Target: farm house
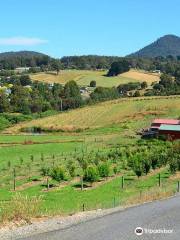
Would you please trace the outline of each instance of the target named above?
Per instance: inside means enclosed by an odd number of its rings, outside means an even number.
[[[173,140],[180,139],[180,120],[174,119],[155,119],[152,123],[150,128],[142,133],[142,137],[145,138],[163,137],[165,137],[165,139]]]

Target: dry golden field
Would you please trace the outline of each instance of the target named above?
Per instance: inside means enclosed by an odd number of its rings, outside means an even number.
[[[131,78],[138,81],[146,81],[148,83],[156,82],[159,81],[159,74],[150,73],[142,72],[144,71],[129,70],[131,71],[121,74],[122,78],[123,77]]]
[[[71,80],[72,80],[76,81],[78,85],[83,86],[89,86],[89,85],[92,80],[96,80],[97,86],[108,87],[118,86],[118,85],[131,82],[141,82],[146,81],[149,85],[153,82],[155,82],[159,81],[159,75],[155,74],[146,73],[142,71],[132,70],[131,70],[116,77],[107,77],[105,76],[107,72],[106,71],[74,70],[63,70],[57,75],[54,73],[45,73],[31,74],[31,79],[34,80],[51,83],[55,83],[53,82],[64,84]]]

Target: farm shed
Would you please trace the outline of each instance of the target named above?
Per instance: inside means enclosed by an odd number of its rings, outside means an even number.
[[[162,124],[159,128],[159,136],[164,136],[167,138],[165,139],[174,140],[180,139],[180,125],[168,125]]]
[[[180,120],[174,119],[155,119],[152,123],[150,128],[147,130],[142,132],[142,137],[145,138],[151,138],[160,136],[164,136],[168,139],[180,139]]]
[[[167,125],[179,125],[180,124],[180,120],[172,119],[156,119],[152,122],[151,126],[154,127],[160,127],[162,124]]]

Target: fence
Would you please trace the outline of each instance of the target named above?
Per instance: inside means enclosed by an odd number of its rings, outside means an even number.
[[[144,191],[142,190],[136,190],[136,191],[132,196],[123,198],[120,196],[116,196],[112,197],[112,199],[108,201],[99,202],[97,198],[96,203],[93,207],[92,205],[85,202],[80,206],[78,207],[78,211],[80,212],[94,210],[105,209],[119,207],[127,207],[129,206],[147,202],[151,202],[149,201],[164,199],[177,194],[180,192],[180,181],[175,181],[177,182],[172,182],[171,184],[158,186],[150,187]],[[126,187],[123,186],[120,191],[126,191]]]
[[[94,193],[93,201],[87,201],[82,199],[82,201],[74,201],[72,207],[63,208],[63,204],[61,207],[61,199],[59,199],[59,204],[54,204],[53,209],[49,209],[48,211],[42,210],[42,215],[66,214],[73,214],[77,212],[89,211],[92,210],[105,209],[119,207],[126,207],[137,204],[165,198],[172,196],[180,192],[180,181],[178,180],[172,181],[168,181],[164,180],[160,173],[156,177],[156,183],[152,186],[148,187],[144,187],[135,186],[128,176],[124,176],[118,177],[119,185],[116,191],[116,195],[108,197],[108,199],[102,199],[102,197],[97,197]],[[11,198],[0,198],[1,209],[4,206],[8,207],[9,203],[13,203]],[[46,199],[46,193],[43,198],[43,202],[47,204],[50,199]],[[78,190],[80,194],[84,191]],[[48,187],[49,182],[47,182]]]

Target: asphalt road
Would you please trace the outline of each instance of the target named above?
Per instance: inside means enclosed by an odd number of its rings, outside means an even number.
[[[142,239],[144,240],[149,239],[162,240],[160,239],[171,240],[180,240],[180,195],[177,196],[163,201],[158,201],[131,208],[121,211],[93,220],[89,221],[61,230],[54,231],[37,235],[23,239],[27,240],[127,240]],[[158,229],[163,230],[165,229],[171,231],[168,233],[145,233],[145,229],[155,230]],[[144,232],[141,236],[137,236],[134,231],[136,227],[142,227]]]

